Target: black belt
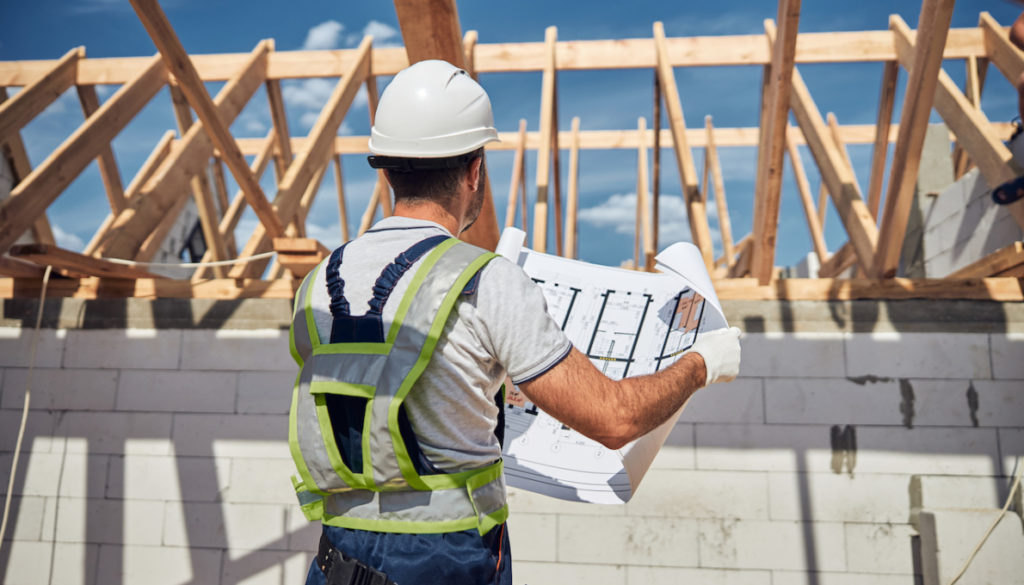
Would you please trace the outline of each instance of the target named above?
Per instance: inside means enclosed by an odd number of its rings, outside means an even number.
[[[398,585],[388,578],[386,574],[356,559],[349,557],[342,552],[333,547],[325,533],[321,533],[320,541],[316,561],[319,567],[326,576],[326,585]]]

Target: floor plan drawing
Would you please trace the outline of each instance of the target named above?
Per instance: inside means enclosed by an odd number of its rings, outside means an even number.
[[[574,344],[606,375],[614,379],[651,373],[671,364],[694,343],[699,333],[727,326],[703,265],[691,244],[676,244],[663,253],[667,261],[661,273],[649,273],[599,266],[522,249],[521,231],[508,228],[497,252],[517,262],[543,291],[550,314]],[[615,452],[563,425],[528,400],[514,387],[507,396],[504,452],[506,476],[510,485],[564,499],[600,503],[621,503],[629,500],[675,421],[678,413],[661,427]]]

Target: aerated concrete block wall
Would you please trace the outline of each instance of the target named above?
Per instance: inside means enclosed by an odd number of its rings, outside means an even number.
[[[727,317],[746,331],[740,379],[703,390],[692,400],[633,500],[620,507],[572,504],[514,490],[510,525],[516,582],[534,584],[915,584],[923,581],[926,566],[938,571],[966,555],[976,539],[967,529],[958,540],[947,537],[958,516],[947,509],[968,508],[972,519],[1002,505],[1017,456],[1024,454],[1024,307],[1019,303],[957,302],[725,302]],[[11,523],[0,551],[0,578],[4,584],[301,584],[319,533],[300,516],[288,479],[293,470],[286,443],[287,412],[295,370],[287,351],[287,301],[81,301],[47,300],[33,371],[29,371],[36,303],[4,300],[0,336],[0,472],[5,489],[26,386],[31,375],[31,408],[14,489]],[[979,556],[975,570],[1021,572],[1005,538]],[[945,556],[938,559],[923,549],[918,529],[931,530]],[[1020,527],[1018,503],[1008,533]]]

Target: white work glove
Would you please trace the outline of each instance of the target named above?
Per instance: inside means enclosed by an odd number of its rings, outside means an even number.
[[[706,369],[706,386],[714,383],[732,381],[738,375],[740,362],[741,352],[739,339],[742,332],[737,326],[726,329],[720,329],[698,335],[697,341],[686,351],[699,353],[704,360]]]

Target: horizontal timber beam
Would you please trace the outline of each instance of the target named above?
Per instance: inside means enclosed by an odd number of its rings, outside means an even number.
[[[895,39],[890,30],[848,32],[802,33],[797,40],[795,62],[799,64],[892,61],[896,59]],[[665,39],[668,58],[672,67],[739,65],[767,65],[771,59],[762,34],[750,35],[676,37]],[[652,38],[561,41],[556,46],[556,68],[562,70],[653,68],[655,64],[655,51]],[[268,79],[285,79],[342,76],[356,58],[357,49],[324,51],[275,51],[268,61]],[[545,63],[545,42],[525,43],[478,43],[474,50],[474,73],[542,71]],[[145,57],[79,59],[76,83],[84,85],[124,83],[145,66]],[[202,81],[223,81],[231,78],[249,57],[244,53],[191,55]],[[943,56],[946,60],[988,56],[983,31],[979,28],[950,29]],[[22,86],[34,82],[53,68],[57,60],[0,61],[0,86]],[[375,75],[393,75],[408,65],[405,48],[396,47],[374,49],[371,68]]]

